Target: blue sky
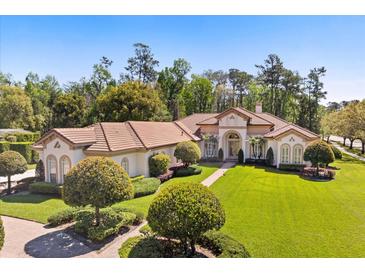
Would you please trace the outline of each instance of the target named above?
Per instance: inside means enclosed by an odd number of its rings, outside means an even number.
[[[303,75],[307,74],[311,67],[326,66],[328,75],[324,78],[325,88],[328,92],[327,101],[339,101],[365,97],[365,17],[335,16],[182,16],[0,16],[0,71],[12,73],[16,80],[22,80],[29,71],[37,72],[41,76],[48,74],[55,75],[60,82],[75,81],[91,73],[93,64],[97,63],[101,56],[107,56],[113,60],[112,71],[116,78],[123,69],[128,58],[133,55],[132,43],[141,42],[150,45],[155,56],[160,62],[160,68],[171,65],[174,59],[182,57],[187,59],[192,64],[192,73],[200,73],[207,69],[221,69],[238,68],[256,74],[255,64],[261,64],[268,54],[275,53],[281,57],[286,67],[298,71]]]

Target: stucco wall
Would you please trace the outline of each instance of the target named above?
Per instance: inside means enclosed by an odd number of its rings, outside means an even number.
[[[272,126],[248,126],[247,130],[247,134],[250,135],[263,135],[269,132],[271,127]]]

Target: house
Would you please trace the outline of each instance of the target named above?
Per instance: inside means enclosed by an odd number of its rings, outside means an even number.
[[[144,175],[149,176],[148,160],[151,155],[161,152],[168,154],[172,160],[172,165],[176,163],[174,152],[176,144],[182,141],[192,140],[198,143],[202,152],[202,158],[208,160],[214,160],[218,158],[218,150],[222,148],[224,161],[237,161],[238,151],[242,148],[245,159],[265,159],[268,148],[272,148],[274,156],[274,163],[278,168],[280,164],[302,164],[304,150],[309,143],[320,138],[320,136],[296,125],[283,120],[271,114],[263,112],[261,104],[257,104],[255,113],[239,107],[231,108],[221,113],[210,113],[194,114],[173,122],[148,122],[142,121],[112,122],[102,122],[83,128],[56,128],[44,134],[32,147],[40,153],[40,158],[45,164],[46,181],[62,183],[64,176],[77,162],[86,157],[95,155],[110,157],[123,166],[130,176]],[[260,137],[262,141],[252,145],[248,139],[253,136]]]

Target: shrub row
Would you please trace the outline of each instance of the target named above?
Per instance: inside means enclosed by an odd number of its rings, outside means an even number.
[[[101,217],[100,225],[96,226],[94,224],[95,214],[94,210],[82,210],[78,211],[75,215],[75,230],[76,232],[85,236],[93,241],[101,241],[109,236],[117,234],[123,226],[131,225],[134,221],[136,217],[135,214],[128,212],[117,212],[111,208],[105,208],[100,211]]]
[[[200,245],[212,251],[214,255],[220,258],[249,258],[250,256],[249,252],[245,248],[242,244],[234,239],[223,233],[218,231],[211,230],[205,233],[204,233],[202,237],[197,241]]]
[[[45,182],[36,182],[29,185],[29,191],[32,193],[43,194],[60,195],[61,197],[62,193],[62,186],[53,183]]]
[[[10,133],[0,136],[0,139],[9,141],[10,142],[36,142],[40,137],[40,133],[38,132],[29,133],[27,132],[13,132],[15,133]]]
[[[143,175],[137,175],[139,176],[131,177],[131,182],[134,183],[134,182],[142,180],[142,179],[146,177]]]
[[[49,225],[54,227],[74,221],[74,218],[77,211],[81,209],[78,208],[67,208],[67,209],[57,212],[48,217],[47,222],[48,220]]]
[[[201,174],[202,170],[202,168],[198,166],[191,166],[182,168],[176,170],[174,175],[177,177],[183,177],[188,176]]]
[[[164,257],[164,248],[159,240],[153,237],[136,236],[131,238],[124,242],[118,252],[120,258],[160,258]]]
[[[159,187],[160,183],[160,180],[156,178],[150,177],[152,178],[143,178],[139,180],[136,180],[133,182],[132,183],[134,187],[134,197],[140,197],[152,194],[156,192]]]
[[[10,143],[12,142],[2,141],[4,142],[0,142],[0,153],[11,150],[14,151],[19,152],[26,160],[28,164],[32,163],[36,163],[39,159],[39,153],[31,149],[32,142],[18,142]]]
[[[279,169],[283,170],[292,171],[297,171],[302,172],[303,170],[306,166],[305,164],[281,164],[283,163],[279,164]]]
[[[4,240],[5,234],[1,218],[0,216],[0,250],[1,250],[4,243]]]

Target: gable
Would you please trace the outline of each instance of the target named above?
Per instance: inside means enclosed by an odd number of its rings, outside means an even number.
[[[238,113],[230,112],[232,113],[228,113],[220,118],[218,122],[220,127],[225,126],[233,126],[238,127],[236,126],[243,127],[247,126],[248,118],[242,116],[237,114]]]

